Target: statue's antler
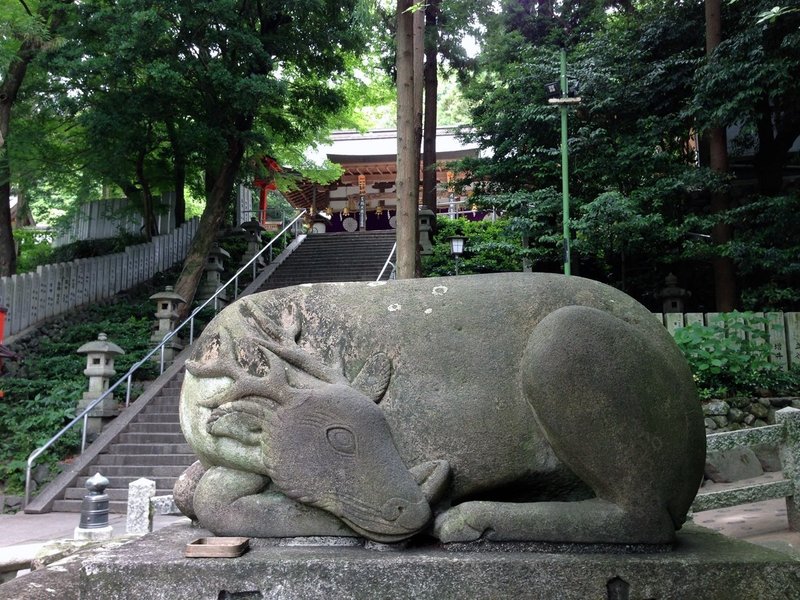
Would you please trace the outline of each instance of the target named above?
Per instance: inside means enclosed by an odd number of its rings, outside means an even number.
[[[318,357],[304,350],[297,345],[302,326],[296,319],[287,330],[269,318],[251,302],[243,300],[239,308],[242,320],[231,326],[221,324],[216,333],[206,345],[196,353],[197,358],[187,361],[187,368],[192,375],[205,378],[226,377],[232,380],[232,384],[214,400],[217,406],[249,396],[263,397],[286,406],[302,399],[301,391],[290,384],[287,373],[290,366],[311,378],[313,387],[321,387],[325,385],[349,383],[344,374],[328,366]]]

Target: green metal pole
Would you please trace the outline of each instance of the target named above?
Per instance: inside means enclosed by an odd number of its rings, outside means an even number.
[[[567,121],[567,105],[563,104],[560,106],[561,120],[562,196],[563,225],[564,261],[564,274],[569,276],[571,273],[569,215],[569,193],[568,170],[568,144]],[[566,50],[562,48],[560,54],[560,77],[561,97],[565,99],[568,95],[566,65]]]

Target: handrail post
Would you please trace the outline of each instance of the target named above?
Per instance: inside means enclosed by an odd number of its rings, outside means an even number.
[[[132,383],[132,372],[129,372],[127,378],[126,394],[126,398],[125,407],[129,407],[131,395]]]
[[[779,450],[784,478],[793,483],[794,495],[786,497],[787,516],[790,531],[800,531],[800,408],[786,407],[776,411],[776,423],[783,425],[783,435]]]
[[[194,318],[192,315],[189,320],[190,320],[189,329],[190,330],[189,335],[189,345],[193,344],[194,338]]]
[[[85,451],[87,439],[88,423],[88,417],[90,413],[86,412],[83,417],[82,433],[81,448],[81,454]]]

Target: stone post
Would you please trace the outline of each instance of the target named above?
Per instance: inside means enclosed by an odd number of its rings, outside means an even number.
[[[86,368],[83,373],[89,378],[88,391],[84,393],[77,407],[79,413],[86,409],[90,404],[108,390],[110,378],[116,374],[114,367],[114,355],[121,355],[125,352],[118,346],[108,340],[105,333],[100,333],[97,340],[83,345],[76,352],[80,354],[86,354],[87,358]],[[91,411],[87,423],[87,440],[94,440],[100,432],[105,423],[117,416],[118,411],[112,394],[108,394],[104,400]]]
[[[126,533],[131,534],[143,535],[153,530],[153,511],[151,505],[151,498],[155,496],[156,492],[156,482],[145,478],[140,478],[130,483],[128,490],[127,516],[126,521]]]
[[[105,494],[105,490],[109,484],[109,480],[97,472],[93,477],[89,478],[85,483],[88,493],[83,500],[79,525],[74,529],[74,540],[106,540],[111,538],[113,529],[109,524],[109,497]]]
[[[156,320],[156,328],[150,339],[153,343],[157,345],[168,335],[173,331],[175,323],[178,317],[178,306],[185,302],[184,298],[173,291],[173,286],[166,286],[164,291],[151,295],[149,299],[157,301],[157,309],[155,313]],[[172,338],[164,349],[164,358],[165,362],[170,362],[183,348],[183,344],[177,336]],[[161,360],[157,353],[152,360]]]
[[[255,218],[241,224],[241,228],[247,232],[248,236],[248,244],[247,249],[241,258],[240,265],[243,266],[249,262],[263,247],[261,233],[265,230]],[[266,266],[262,256],[256,262],[256,268],[259,269]]]
[[[204,266],[205,278],[199,287],[196,295],[198,300],[203,301],[213,296],[222,284],[221,278],[221,274],[224,270],[224,259],[230,258],[230,254],[215,242],[209,252]],[[227,291],[222,291],[217,297],[220,306],[218,308],[224,307],[228,302]]]
[[[786,407],[776,412],[776,423],[783,426],[783,440],[779,448],[779,452],[784,476],[786,480],[792,481],[794,489],[794,496],[788,496],[786,500],[788,521],[790,530],[795,531],[800,531],[800,410],[792,407]]]
[[[684,313],[685,300],[691,297],[691,292],[678,286],[678,279],[673,273],[669,273],[664,281],[665,287],[656,294],[656,297],[662,300],[662,313]]]
[[[419,228],[419,243],[421,248],[420,253],[424,255],[429,255],[433,253],[432,237],[434,224],[436,219],[436,214],[429,208],[425,206],[419,208],[418,216]]]

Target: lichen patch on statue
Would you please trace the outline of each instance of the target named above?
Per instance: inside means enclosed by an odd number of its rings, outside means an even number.
[[[389,282],[381,286],[359,283],[298,286],[246,297],[224,309],[202,333],[188,362],[180,409],[183,432],[200,460],[176,486],[175,497],[181,509],[216,534],[261,537],[356,535],[383,542],[395,542],[417,535],[432,535],[447,543],[474,539],[623,543],[668,543],[674,539],[696,492],[704,464],[705,440],[698,399],[687,365],[668,333],[645,308],[617,290],[586,279],[542,274],[507,274]]]

